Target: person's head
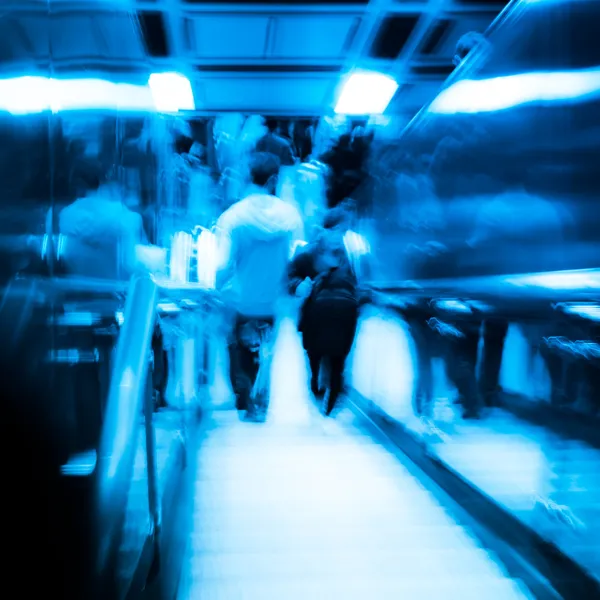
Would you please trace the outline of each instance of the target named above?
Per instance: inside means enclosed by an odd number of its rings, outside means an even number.
[[[333,232],[340,231],[344,232],[349,228],[350,216],[349,206],[345,201],[336,207],[329,210],[324,217],[323,226],[324,230]]]
[[[105,188],[118,188],[120,185],[120,170],[119,166],[113,163],[111,158],[102,159],[94,158],[89,158],[77,162],[72,173],[72,183],[77,197],[81,197]]]
[[[277,119],[270,118],[266,118],[265,121],[265,125],[270,133],[278,133],[279,129],[279,123]]]
[[[337,143],[337,147],[341,149],[350,149],[350,148],[352,144],[352,135],[347,133],[345,133],[340,136]]]
[[[280,167],[280,161],[278,157],[269,153],[254,153],[250,160],[250,177],[253,184],[259,187],[264,188],[271,194],[275,193]]]
[[[97,191],[101,185],[102,175],[102,168],[98,161],[81,159],[76,162],[71,175],[71,181],[73,192],[76,197],[83,197],[89,193]]]
[[[186,135],[179,135],[175,138],[174,145],[174,150],[176,154],[185,154],[189,153],[191,149],[194,144],[194,140],[190,137]]]
[[[462,36],[457,43],[453,59],[453,63],[456,67],[463,61],[472,50],[479,46],[484,45],[487,41],[483,34],[479,32],[471,31]]]

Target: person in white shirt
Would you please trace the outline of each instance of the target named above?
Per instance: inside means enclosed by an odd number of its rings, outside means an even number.
[[[219,265],[217,276],[217,288],[222,292],[225,302],[232,307],[236,315],[230,347],[230,364],[231,380],[238,410],[246,411],[246,418],[250,420],[262,420],[266,415],[267,406],[266,393],[262,393],[259,399],[251,398],[258,371],[257,356],[261,338],[272,328],[282,299],[287,293],[286,287],[287,269],[293,249],[303,237],[303,223],[298,210],[290,203],[285,202],[274,195],[281,161],[274,155],[266,153],[257,153],[250,158],[251,185],[248,196],[230,207],[218,220],[216,230],[218,241]]]

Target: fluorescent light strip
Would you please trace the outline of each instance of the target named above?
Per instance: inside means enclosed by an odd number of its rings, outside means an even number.
[[[355,72],[348,77],[344,84],[335,108],[335,113],[339,115],[378,115],[384,112],[398,89],[398,84],[394,79],[384,74],[373,72]]]
[[[167,73],[155,73],[150,76],[148,83],[157,111],[167,113],[176,113],[183,110],[195,110],[195,104],[192,88],[189,79],[178,73],[169,72]]]
[[[0,110],[15,115],[35,114],[50,111],[57,113],[63,111],[98,110],[112,110],[140,112],[151,112],[155,111],[176,113],[181,110],[191,110],[195,108],[191,85],[188,79],[178,73],[159,73],[151,75],[147,85],[138,85],[126,83],[116,83],[101,79],[88,78],[56,79],[37,76],[26,76],[0,80]]]
[[[596,68],[576,71],[527,73],[481,80],[462,80],[443,90],[431,104],[430,112],[444,114],[491,112],[508,109],[520,105],[541,102],[556,102],[582,99],[600,95],[600,67]]]

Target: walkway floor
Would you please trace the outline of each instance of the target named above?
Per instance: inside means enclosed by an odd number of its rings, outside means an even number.
[[[459,524],[395,457],[362,432],[350,410],[342,410],[335,420],[322,418],[306,399],[307,393],[287,392],[281,380],[298,383],[302,379],[304,366],[292,325],[282,327],[273,374],[272,410],[267,424],[242,423],[234,410],[215,410],[207,420],[205,436],[199,450],[194,522],[178,600],[328,600],[332,598],[385,600],[389,599],[507,599],[528,597],[519,584],[507,577],[500,564]]]

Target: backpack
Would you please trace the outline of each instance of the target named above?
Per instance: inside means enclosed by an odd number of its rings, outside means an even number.
[[[317,303],[323,302],[348,303],[358,307],[357,286],[357,279],[349,259],[345,251],[339,254],[340,261],[338,265],[334,266],[319,274],[316,278],[310,294],[302,306],[299,327],[299,331],[303,332],[306,319],[310,317],[311,308]]]

